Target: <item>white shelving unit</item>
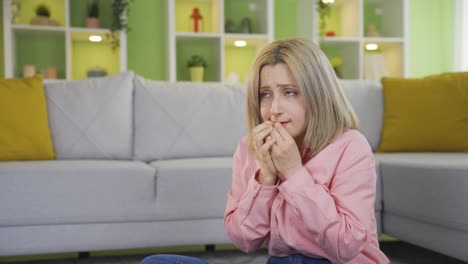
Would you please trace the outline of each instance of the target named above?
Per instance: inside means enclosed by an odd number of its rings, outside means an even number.
[[[318,0],[298,0],[297,15],[298,35],[311,39],[320,46],[330,59],[341,58],[342,64],[337,68],[343,79],[372,79],[377,80],[382,76],[406,77],[408,73],[408,0],[335,0],[330,5],[330,15],[325,19],[326,23],[325,32],[333,33],[334,36],[320,35],[320,16],[317,8]],[[378,32],[378,36],[368,36],[368,27],[374,27]],[[377,44],[379,48],[375,51],[366,50],[366,44]],[[387,74],[382,70],[386,69]]]
[[[112,51],[110,41],[105,38],[110,33],[110,29],[100,28],[91,28],[72,26],[71,14],[78,10],[71,10],[71,3],[79,0],[48,0],[41,2],[26,0],[3,0],[4,48],[4,66],[6,78],[19,77],[23,77],[22,70],[24,64],[33,64],[36,68],[36,73],[42,73],[44,65],[35,65],[38,64],[48,63],[41,60],[40,53],[47,53],[53,54],[62,62],[63,66],[57,65],[48,65],[57,67],[58,75],[58,79],[64,79],[69,80],[86,78],[86,72],[74,73],[73,67],[81,68],[94,65],[99,67],[101,62],[109,66],[110,62],[103,62],[104,59],[95,57],[83,58],[88,55],[75,54],[77,51],[75,46],[90,45],[88,37],[92,35],[98,35],[103,37],[103,41],[98,43],[93,43],[85,49],[93,49],[93,46],[100,50],[95,53],[114,53],[106,56],[114,57],[113,61],[118,63],[114,71],[108,71],[108,74],[127,70],[127,41],[125,32],[119,32],[119,47],[116,51]],[[12,4],[16,1],[23,7],[19,12],[19,16],[27,16],[34,12],[31,7],[46,3],[53,6],[57,16],[63,19],[58,26],[29,25],[24,17],[19,21],[12,21]],[[26,53],[25,48],[28,54],[33,54],[35,58],[31,58],[31,62],[25,63],[22,54]],[[55,47],[44,47],[43,42],[53,43],[55,39],[59,48],[54,50]],[[51,12],[51,18],[54,18],[54,13]],[[83,20],[87,15],[83,14]],[[76,64],[80,60],[84,62]],[[109,47],[108,51],[104,46]],[[18,45],[21,45],[21,51]],[[63,41],[64,45],[60,45]]]
[[[274,38],[273,0],[167,0],[168,20],[168,39],[169,77],[170,81],[189,81],[188,69],[186,63],[190,56],[196,54],[202,55],[207,61],[208,65],[205,75],[205,81],[225,82],[230,72],[239,75],[240,82],[244,81],[248,70],[255,57],[255,53]],[[241,19],[245,16],[251,18],[251,33],[233,33],[224,31],[227,19]],[[191,12],[195,6],[199,8],[203,17],[203,31],[193,32],[193,23],[190,19]],[[244,40],[248,44],[244,47],[234,47],[235,40]],[[239,20],[233,22],[239,24]],[[237,14],[230,14],[237,11]]]

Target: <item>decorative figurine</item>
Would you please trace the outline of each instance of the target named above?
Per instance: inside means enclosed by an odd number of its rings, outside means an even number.
[[[248,34],[252,33],[252,23],[250,19],[246,17],[241,20],[239,28],[240,33],[243,33]]]
[[[368,24],[366,28],[366,36],[371,37],[379,37],[380,35],[380,34],[375,25],[373,24]]]
[[[225,32],[228,33],[236,33],[237,29],[236,25],[235,24],[232,19],[227,19],[225,23]]]
[[[194,20],[194,32],[199,32],[199,24],[198,24],[203,18],[199,10],[199,8],[195,7],[193,10],[191,15],[190,18]]]

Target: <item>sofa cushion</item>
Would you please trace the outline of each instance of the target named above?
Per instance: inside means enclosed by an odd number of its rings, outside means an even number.
[[[380,171],[383,184],[384,218],[387,214],[405,217],[418,221],[452,228],[468,232],[468,212],[466,203],[468,196],[466,189],[468,185],[468,153],[384,153],[376,155],[380,165]]]
[[[147,80],[138,76],[135,80],[135,159],[147,161],[177,158],[232,156],[241,137],[246,134],[245,121],[245,90],[240,87],[229,86],[218,83],[198,83],[180,82],[174,83],[162,81]]]
[[[232,157],[227,157],[223,158],[205,158],[158,161],[150,163],[156,170],[156,205],[154,208],[156,211],[157,220],[175,220],[198,219],[223,218],[229,190],[231,185],[232,173]]]
[[[0,80],[0,160],[43,160],[55,158],[49,127],[46,102],[44,90],[42,82],[42,76],[38,75],[30,78],[20,79],[13,78]]]
[[[147,221],[152,219],[154,215],[155,194],[154,189],[155,169],[142,162],[130,161],[87,161],[67,160],[55,161],[0,162],[0,215],[0,227],[9,226],[67,224],[80,224],[106,222],[118,222]]]
[[[132,113],[133,73],[128,72],[102,78],[93,78],[77,81],[60,81],[45,84],[48,104],[49,118],[53,142],[58,159],[132,159]]]
[[[430,151],[439,152],[468,152],[468,72],[436,75],[418,79],[388,78],[382,78],[385,110],[381,144],[376,151],[383,152],[426,152]]]
[[[380,143],[381,132],[383,116],[383,104],[382,87],[380,83],[375,81],[357,80],[339,80],[340,85],[356,113],[359,119],[360,125],[360,131],[367,139],[373,151],[375,151]]]

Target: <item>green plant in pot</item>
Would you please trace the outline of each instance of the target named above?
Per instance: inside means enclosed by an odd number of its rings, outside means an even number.
[[[317,0],[317,10],[319,14],[319,35],[321,36],[325,36],[326,32],[326,19],[330,16],[331,12],[331,5],[334,1],[326,0]]]
[[[35,12],[36,15],[39,16],[50,18],[50,12],[49,7],[44,4],[41,4],[36,7]]]
[[[43,4],[38,4],[40,5],[36,6],[35,11],[36,16],[31,19],[30,24],[35,25],[55,26],[59,26],[59,23],[55,20],[50,19],[51,14],[50,9],[47,5]]]
[[[189,69],[190,73],[191,81],[196,82],[203,82],[204,78],[204,71],[207,66],[206,60],[200,55],[192,55],[187,62],[187,66]]]
[[[86,27],[91,28],[100,28],[101,26],[100,20],[99,17],[99,6],[97,0],[92,0],[88,5],[87,10]]]
[[[113,0],[111,5],[112,11],[111,21],[110,28],[111,33],[108,36],[112,44],[113,51],[114,50],[119,47],[119,32],[124,31],[128,33],[130,30],[127,23],[127,18],[130,12],[130,8],[132,0]]]

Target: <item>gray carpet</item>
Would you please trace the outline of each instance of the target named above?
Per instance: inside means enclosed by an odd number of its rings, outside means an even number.
[[[425,249],[402,242],[385,242],[381,244],[381,248],[390,259],[392,264],[462,264],[467,263]],[[265,249],[252,254],[247,254],[234,250],[227,251],[203,252],[193,252],[179,253],[202,258],[213,264],[265,264],[267,259],[267,253]],[[76,259],[40,261],[21,262],[21,264],[138,264],[146,255],[131,255],[133,256],[103,257],[93,257],[82,259]]]

